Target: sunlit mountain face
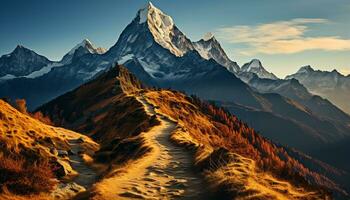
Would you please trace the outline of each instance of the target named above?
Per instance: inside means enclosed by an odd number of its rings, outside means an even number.
[[[59,2],[55,6],[44,3],[43,7],[67,10],[56,16],[71,16],[75,3],[85,9],[76,9],[64,27],[50,34],[58,37],[50,44],[36,53],[37,45],[46,43],[47,31],[37,32],[28,29],[28,34],[34,34],[38,39],[22,44],[22,35],[14,34],[9,38],[17,43],[14,49],[0,58],[0,199],[230,199],[348,199],[350,190],[350,163],[348,158],[350,135],[350,119],[348,101],[350,97],[350,77],[344,74],[344,68],[328,69],[314,67],[315,57],[310,54],[338,53],[333,60],[335,67],[342,63],[341,54],[350,49],[350,44],[345,35],[337,36],[308,35],[308,30],[317,25],[324,29],[331,25],[331,20],[318,16],[318,10],[323,11],[331,16],[335,6],[326,11],[319,7],[311,17],[304,13],[310,6],[298,1],[281,3],[269,0],[277,6],[303,9],[296,13],[293,8],[283,12],[270,8],[271,19],[248,16],[242,26],[240,19],[248,14],[240,11],[248,6],[258,14],[262,2],[226,2],[225,8],[217,3],[209,2],[205,5],[164,2],[117,2],[117,9],[109,12],[116,2]],[[120,27],[120,35],[112,39],[109,45],[94,45],[85,35],[90,32],[96,44],[103,44],[95,33],[104,34],[115,31],[114,27]],[[238,24],[228,25],[228,19],[219,17],[228,9],[241,16]],[[52,59],[52,46],[65,53],[58,59]],[[194,11],[184,24],[184,6]],[[55,20],[51,13],[44,10],[37,14]],[[84,35],[78,41],[66,43],[75,34]],[[274,70],[277,64],[285,70],[285,79],[281,75],[281,69]],[[295,63],[295,73],[288,72],[292,63]],[[200,19],[200,10],[205,10],[206,17]],[[27,9],[35,12],[35,6],[28,5]],[[299,69],[297,63],[310,64]],[[44,19],[39,25],[43,27],[48,26]],[[10,3],[3,8],[17,8]],[[35,20],[37,16],[29,16],[27,21]],[[284,19],[290,15],[295,16],[288,20]],[[319,2],[323,6],[327,6],[327,2]],[[69,36],[67,29],[75,33]],[[283,57],[285,65],[279,65]],[[347,2],[338,1],[346,7]],[[84,25],[90,30],[85,33]],[[345,27],[338,28],[339,34]],[[205,37],[195,39],[199,34]],[[104,10],[102,18],[99,13]]]

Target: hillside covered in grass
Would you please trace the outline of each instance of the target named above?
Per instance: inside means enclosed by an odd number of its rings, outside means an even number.
[[[328,178],[320,174],[311,171],[297,160],[290,156],[284,148],[274,144],[257,133],[251,128],[236,117],[230,114],[223,109],[194,97],[189,97],[179,92],[166,90],[157,90],[153,91],[145,91],[144,96],[159,109],[159,111],[177,121],[179,125],[178,129],[172,136],[172,140],[179,144],[195,149],[196,153],[195,162],[198,167],[204,169],[207,173],[208,178],[219,188],[226,188],[234,197],[249,198],[256,197],[262,199],[296,199],[300,198],[313,199],[325,199],[328,195],[326,191],[336,191],[341,193],[345,192]]]
[[[214,189],[225,193],[227,198],[258,199],[330,199],[333,192],[342,195],[347,195],[335,182],[324,176],[311,170],[289,154],[286,149],[261,136],[246,124],[223,109],[194,97],[189,97],[179,92],[167,90],[147,89],[143,88],[140,82],[122,66],[117,66],[96,79],[46,104],[38,109],[51,118],[54,123],[85,133],[101,143],[101,148],[95,155],[96,161],[109,166],[105,176],[117,176],[122,166],[127,163],[132,165],[134,161],[153,150],[147,146],[140,134],[158,124],[156,117],[146,113],[142,104],[138,100],[141,96],[153,105],[155,109],[177,123],[177,128],[171,135],[172,141],[186,148],[192,149],[195,153],[193,160],[194,165],[212,185]]]
[[[39,108],[45,115],[49,116],[56,125],[62,126],[84,133],[94,139],[101,144],[101,148],[96,155],[96,159],[102,162],[108,163],[112,161],[117,163],[128,160],[128,153],[131,158],[140,155],[148,149],[141,147],[142,141],[135,136],[148,129],[157,123],[156,119],[147,115],[141,103],[131,96],[124,92],[122,87],[130,87],[137,88],[141,87],[139,82],[123,68],[116,67],[94,80],[87,83],[74,90],[63,95]],[[124,144],[133,149],[118,149]]]
[[[79,139],[86,155],[92,155],[98,149],[98,145],[89,138],[76,132],[61,128],[51,126],[33,118],[26,112],[22,113],[3,100],[0,100],[0,199],[49,199],[54,198],[53,194],[56,193],[59,197],[69,195],[65,190],[70,186],[60,183],[64,179],[68,182],[78,174],[72,167],[67,152],[71,151],[71,147],[69,141]]]

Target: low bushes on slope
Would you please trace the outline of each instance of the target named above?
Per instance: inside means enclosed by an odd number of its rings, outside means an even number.
[[[31,117],[27,112],[22,113],[4,101],[0,99],[0,191],[0,199],[10,198],[14,199],[29,198],[47,198],[43,195],[38,193],[48,193],[58,182],[56,179],[74,172],[71,168],[66,158],[60,157],[58,151],[69,151],[70,147],[67,141],[72,140],[80,139],[84,140],[83,147],[90,156],[98,148],[97,144],[87,137],[75,132],[60,128],[47,125]]]
[[[188,97],[181,93],[167,90],[157,90],[144,93],[148,100],[152,103],[163,113],[178,122],[181,128],[171,137],[177,141],[184,144],[188,143],[198,147],[196,156],[197,162],[203,169],[212,170],[212,175],[220,171],[228,178],[235,166],[242,174],[246,171],[252,170],[244,175],[245,179],[241,182],[243,188],[247,189],[245,184],[250,180],[256,180],[252,186],[262,190],[262,186],[268,188],[275,184],[284,186],[275,188],[276,191],[283,196],[291,198],[301,198],[296,195],[292,197],[293,191],[298,191],[312,199],[327,198],[327,189],[343,192],[339,187],[330,180],[323,176],[313,172],[306,168],[296,160],[289,156],[287,152],[281,147],[276,146],[270,141],[264,138],[234,116],[224,110],[206,102],[201,101],[195,97]],[[242,191],[231,180],[237,180],[238,176],[231,179],[214,179],[237,192]],[[254,196],[254,192],[250,190],[245,190],[244,196]],[[231,158],[233,154],[246,158],[239,161]],[[223,168],[232,162],[238,163],[230,168]],[[212,153],[216,152],[220,150],[219,156],[209,157]],[[221,156],[220,162],[216,162]],[[267,185],[264,186],[265,183],[272,183]],[[284,180],[286,181],[278,181],[278,179]]]
[[[173,137],[177,137],[184,142],[197,147],[197,165],[208,171],[210,178],[218,183],[223,183],[223,188],[228,187],[230,193],[240,191],[232,181],[235,177],[231,170],[235,169],[230,164],[235,161],[241,164],[237,167],[238,172],[243,171],[241,186],[245,186],[247,180],[255,180],[250,186],[261,191],[260,185],[267,188],[276,184],[283,187],[275,187],[274,191],[284,197],[293,197],[300,198],[300,194],[311,199],[316,199],[320,197],[328,197],[322,187],[326,187],[337,190],[339,189],[333,182],[324,177],[309,170],[288,155],[282,148],[278,147],[268,140],[262,137],[245,124],[223,110],[212,105],[202,102],[196,98],[187,97],[181,93],[165,90],[145,91],[146,98],[152,103],[163,113],[178,122],[180,129]],[[96,159],[101,161],[108,160],[109,164],[124,162],[141,155],[148,151],[143,149],[143,143],[138,136],[142,131],[146,131],[158,122],[151,116],[147,115],[142,105],[133,95],[143,91],[138,81],[124,68],[120,66],[116,66],[106,73],[70,92],[63,95],[39,108],[44,114],[49,116],[57,124],[83,132],[93,137],[102,144],[101,149],[97,154]],[[212,165],[218,157],[209,157],[219,149],[222,155],[227,156],[225,163],[218,165]],[[243,195],[253,196],[251,189],[244,188]],[[221,179],[219,174],[230,175],[231,179]],[[263,196],[267,198],[271,196]]]
[[[31,163],[26,162],[25,158],[21,157],[16,158],[12,158],[8,156],[1,155],[0,162],[0,188],[1,192],[5,192],[2,190],[7,190],[12,193],[17,194],[23,195],[44,193],[48,192],[53,189],[53,188],[56,183],[53,178],[55,178],[52,167],[47,161],[42,161]]]

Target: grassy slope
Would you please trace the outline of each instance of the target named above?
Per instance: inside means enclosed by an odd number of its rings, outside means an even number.
[[[108,72],[103,74],[97,78],[55,99],[39,108],[44,114],[49,116],[55,124],[78,131],[90,136],[100,143],[101,147],[95,154],[95,160],[103,172],[101,181],[94,188],[100,188],[101,183],[106,182],[119,174],[121,170],[122,166],[132,165],[137,159],[143,156],[151,150],[149,146],[145,144],[144,138],[140,136],[140,133],[147,131],[159,122],[154,117],[147,115],[142,104],[134,97],[128,93],[139,90],[142,86],[125,68],[117,66],[113,68]],[[99,191],[93,189],[94,195],[98,195]]]
[[[235,198],[250,199],[258,198],[261,199],[313,199],[326,198],[329,196],[320,188],[324,186],[338,189],[330,180],[318,174],[311,172],[291,157],[282,149],[277,147],[267,140],[258,135],[251,129],[237,119],[233,117],[233,128],[222,122],[216,116],[203,111],[204,106],[202,108],[195,103],[188,97],[178,92],[164,90],[160,91],[149,91],[144,94],[150,102],[160,109],[158,110],[179,123],[179,128],[172,136],[173,140],[180,144],[196,147],[197,153],[196,159],[198,165],[204,168],[207,172],[207,177],[213,181],[214,185],[224,188]],[[313,183],[313,186],[306,183],[305,179]],[[292,171],[293,166],[297,170],[297,174]],[[249,135],[254,135],[254,143]]]
[[[0,100],[0,132],[1,134],[0,141],[2,145],[0,150],[5,153],[18,153],[26,151],[30,151],[44,157],[51,156],[49,145],[56,147],[57,149],[68,150],[69,147],[66,140],[70,139],[82,137],[91,143],[91,149],[96,149],[95,143],[89,138],[76,132],[72,131],[62,128],[50,126],[43,123],[27,115],[21,113],[17,110],[4,101]]]
[[[54,123],[89,135],[101,144],[101,148],[96,157],[97,161],[104,162],[121,163],[135,156],[140,156],[148,150],[142,147],[142,142],[138,136],[142,131],[145,131],[157,123],[155,119],[147,115],[143,108],[142,104],[133,97],[124,92],[122,86],[127,87],[133,85],[134,89],[142,86],[122,67],[115,67],[108,72],[68,93],[67,93],[40,107],[39,110],[50,117]]]
[[[206,112],[204,107],[197,104],[192,99],[180,93],[165,90],[161,91],[154,91],[146,90],[145,94],[148,100],[160,109],[158,110],[178,122],[179,126],[176,132],[172,135],[172,139],[178,143],[194,146],[197,151],[197,166],[207,172],[208,179],[212,181],[229,195],[245,198],[288,199],[298,198],[313,199],[329,197],[319,185],[335,189],[339,189],[328,179],[318,174],[311,172],[295,160],[289,157],[283,149],[277,147],[269,141],[263,138],[245,124],[234,117],[228,119],[229,124],[212,114]],[[120,173],[118,166],[132,164],[134,160],[150,151],[139,135],[142,131],[146,131],[155,124],[154,118],[146,114],[142,105],[135,97],[143,92],[139,82],[123,67],[116,67],[96,79],[42,106],[39,110],[48,115],[58,124],[86,133],[100,142],[102,146],[96,157],[97,161],[104,162],[109,165],[105,178],[116,176]],[[305,177],[314,184],[310,185],[305,182]],[[295,171],[289,170],[295,166]],[[250,134],[255,141],[251,141]]]
[[[0,100],[0,152],[3,182],[2,185],[7,186],[9,190],[4,187],[0,198],[17,199],[31,199],[50,198],[48,194],[40,194],[43,190],[44,186],[57,183],[54,176],[50,177],[49,171],[54,171],[55,162],[65,163],[66,168],[69,168],[68,160],[60,157],[52,151],[53,148],[59,150],[69,150],[68,140],[73,139],[83,138],[85,142],[83,145],[89,154],[92,154],[99,146],[89,138],[73,131],[47,125],[25,114],[23,114],[4,101]],[[6,183],[7,179],[5,173],[10,173],[17,176],[16,184]],[[15,196],[16,191],[22,194],[26,194],[26,196]],[[25,186],[26,183],[32,184],[32,187]],[[74,170],[71,169],[71,175],[74,175]],[[42,183],[43,186],[35,186]],[[24,191],[23,187],[29,188]],[[48,162],[51,164],[42,165]],[[18,187],[23,189],[18,189]]]

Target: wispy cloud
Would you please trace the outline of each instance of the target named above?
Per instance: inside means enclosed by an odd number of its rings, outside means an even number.
[[[237,26],[221,28],[217,30],[218,37],[230,43],[236,43],[245,44],[248,48],[241,49],[240,53],[247,55],[251,55],[259,53],[270,54],[287,54],[300,52],[308,50],[326,50],[330,51],[339,50],[350,50],[350,39],[344,39],[337,36],[311,37],[306,36],[305,33],[310,29],[309,24],[320,24],[329,23],[329,21],[325,19],[311,18],[298,18],[287,21],[279,21],[271,23],[256,25],[258,26]]]

